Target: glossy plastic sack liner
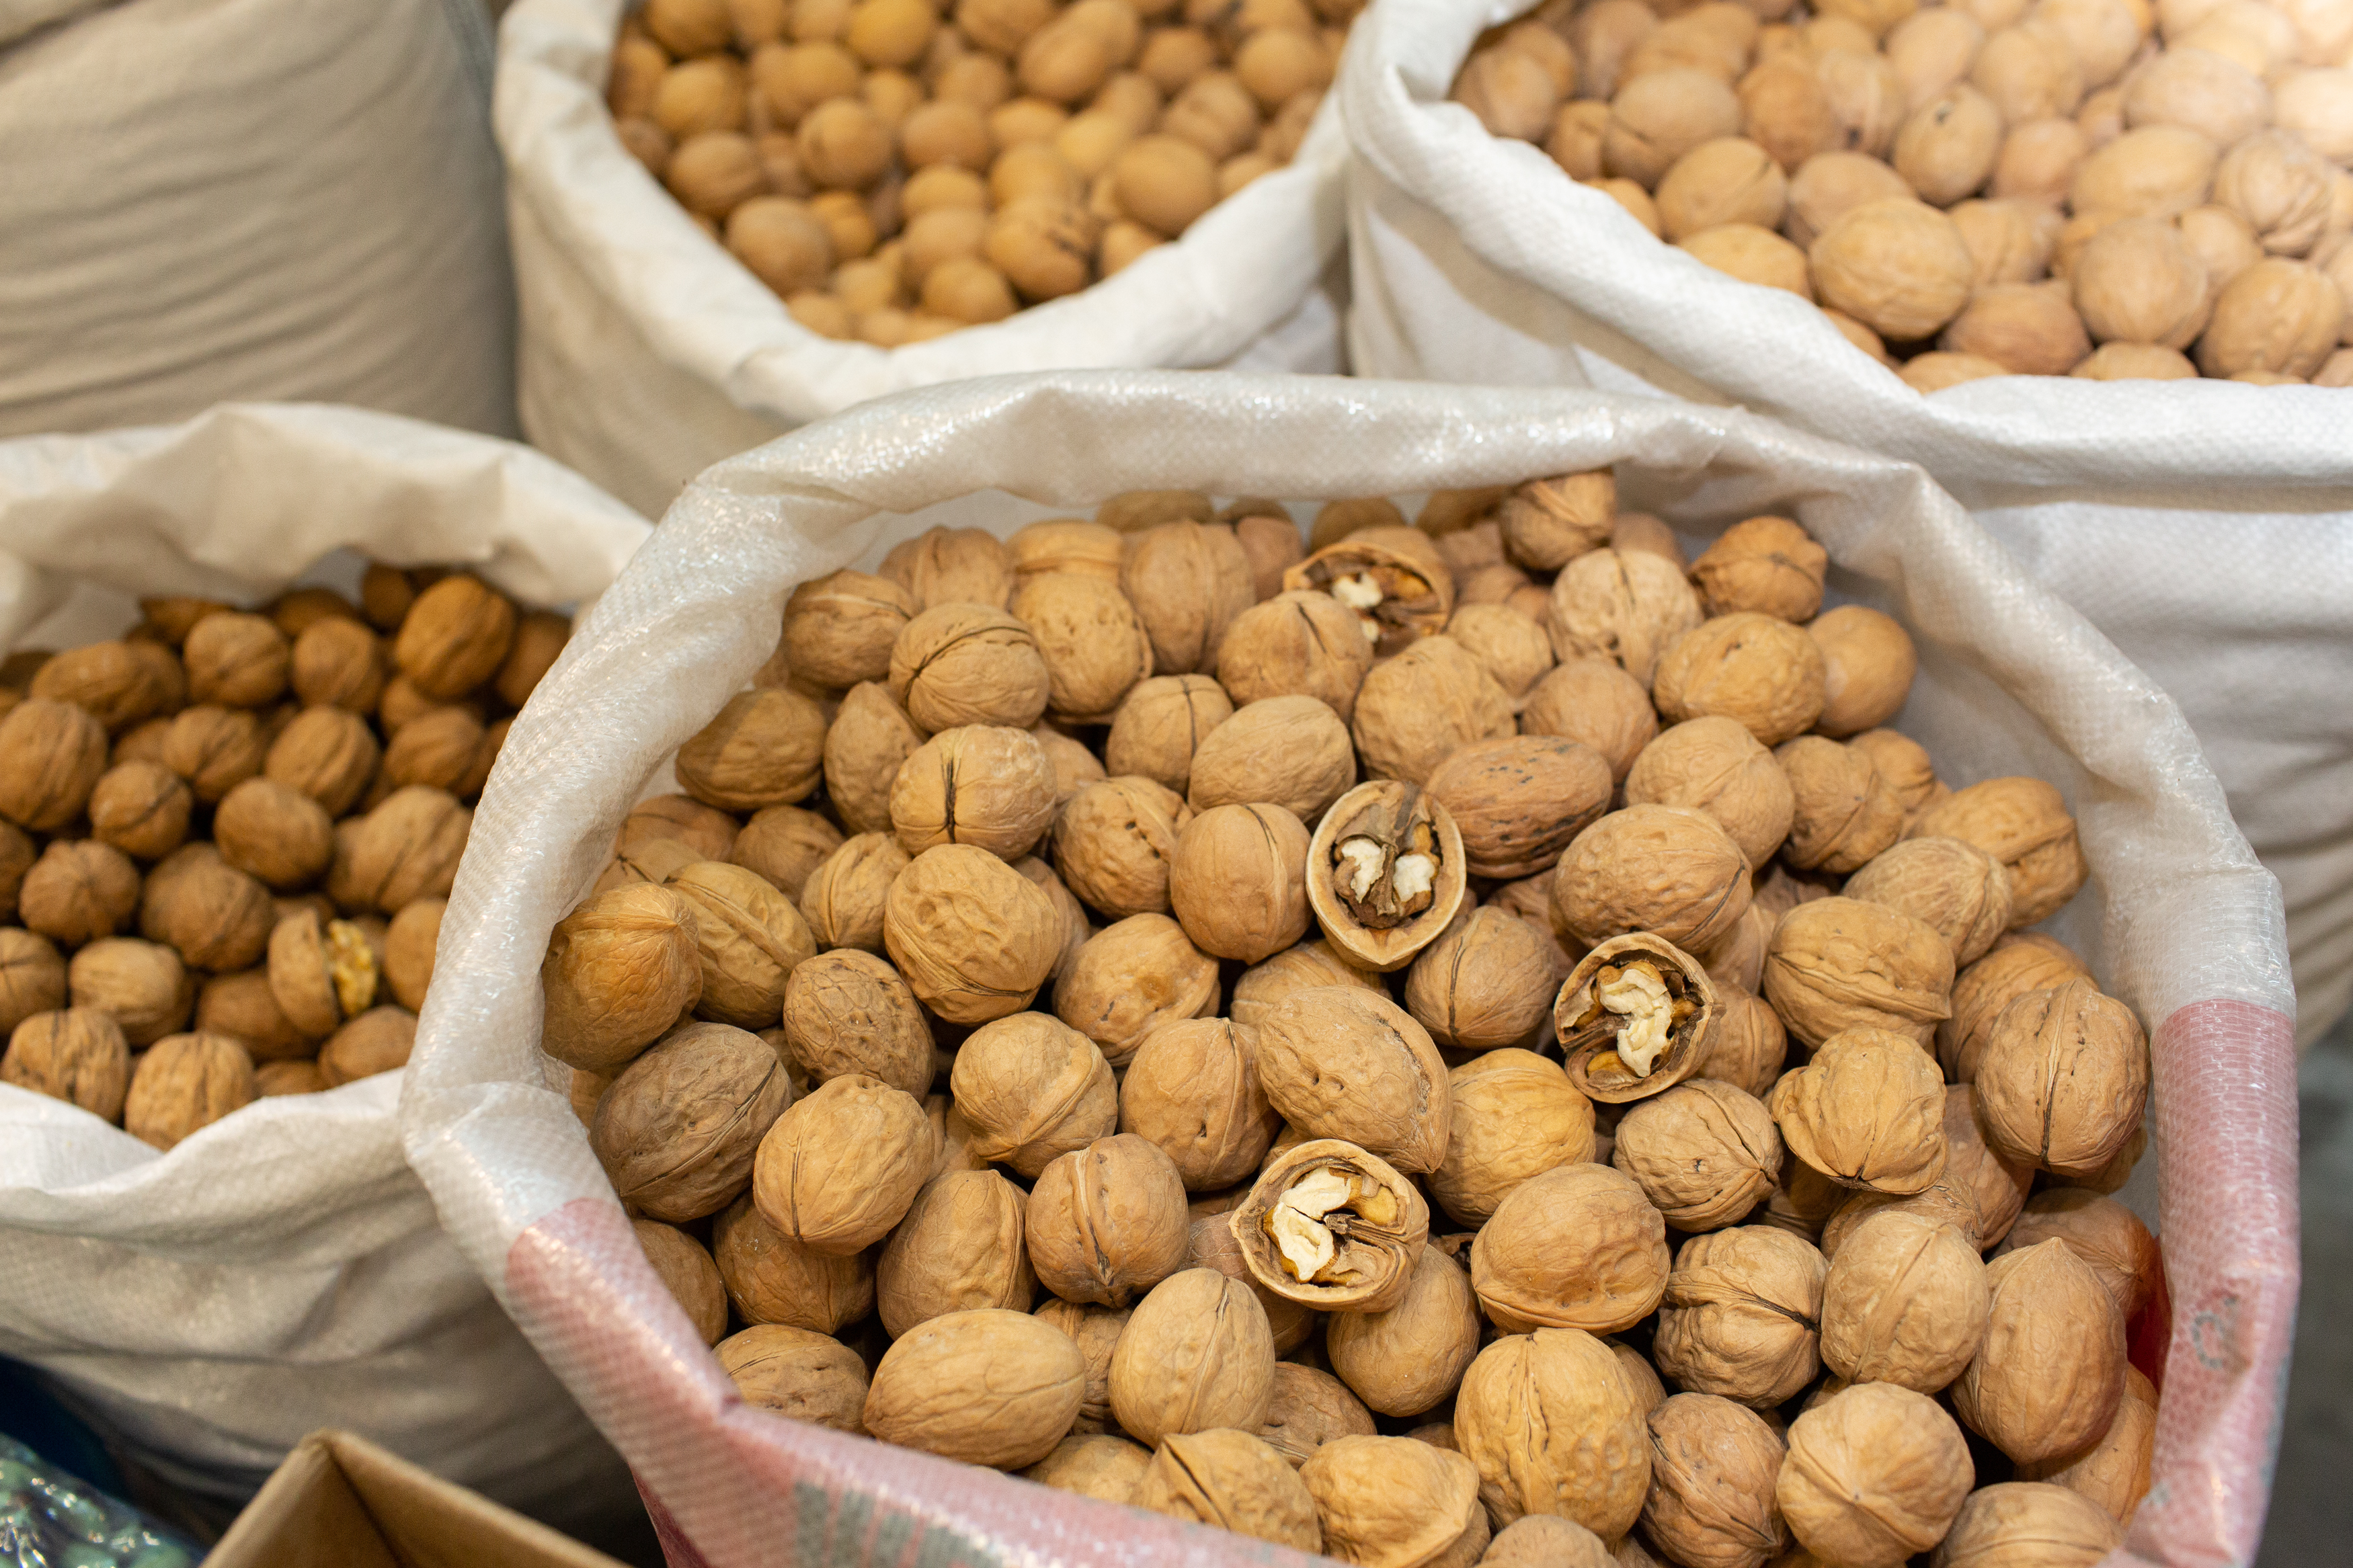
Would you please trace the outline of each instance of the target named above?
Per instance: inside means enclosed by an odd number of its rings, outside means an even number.
[[[1656,240],[1603,193],[1578,186],[1535,144],[1494,138],[1447,93],[1482,29],[1528,9],[1526,0],[1387,0],[1360,23],[1337,89],[1350,139],[1351,353],[1359,374],[1494,384],[1583,385],[1738,405],[1923,466],[2049,588],[2082,612],[2178,700],[2202,743],[2242,830],[2283,883],[2307,1043],[2353,1004],[2353,705],[2316,699],[2353,684],[2353,392],[2316,388],[2003,376],[1923,397],[1848,343],[1815,307],[1784,291],[1741,283]]]
[[[892,351],[823,338],[795,322],[776,295],[712,239],[620,143],[603,100],[610,56],[627,0],[520,0],[501,24],[495,121],[508,166],[511,218],[522,307],[521,392],[523,427],[533,442],[651,514],[706,466],[850,405],[902,389],[1001,372],[1073,366],[1208,366],[1325,372],[1341,370],[1339,309],[1323,283],[1341,243],[1345,145],[1328,99],[1294,161],[1218,205],[1184,234],[1101,284],[998,322]]]
[[[396,1135],[396,1072],[318,1094],[262,1100],[162,1152],[66,1102],[0,1084],[0,1352],[39,1366],[135,1460],[175,1486],[241,1503],[310,1430],[343,1425],[523,1510],[584,1528],[628,1495],[627,1473],[441,1232]],[[603,590],[649,531],[627,509],[543,457],[514,445],[380,415],[318,406],[226,406],[184,426],[0,442],[0,648],[62,646],[118,634],[137,619],[136,596],[176,593],[259,601],[342,549],[396,564],[463,562],[529,604],[567,605]]]
[[[2291,997],[2276,886],[2247,849],[2178,709],[2089,626],[2040,586],[1921,473],[1741,414],[1600,395],[1218,374],[1067,372],[929,389],[875,403],[718,466],[700,479],[592,614],[517,722],[484,795],[443,931],[443,971],[426,1008],[401,1111],[408,1150],[453,1235],[635,1469],[680,1543],[676,1561],[729,1568],[780,1559],[895,1562],[907,1541],[937,1534],[976,1560],[1082,1563],[1277,1560],[1282,1554],[747,1409],[644,1259],[538,1040],[540,963],[552,925],[589,887],[640,787],[768,657],[789,588],[941,521],[1006,529],[1133,489],[1177,487],[1290,499],[1411,493],[1617,464],[1628,487],[1680,517],[1719,523],[1772,505],[1792,506],[1836,563],[1832,590],[1901,615],[1921,645],[1922,671],[1902,721],[1956,784],[2023,771],[2055,781],[2076,811],[2095,884],[2066,914],[2065,933],[2153,1026],[2162,1223],[2176,1320],[2152,1492],[2130,1537],[2141,1560],[2182,1564],[2244,1560],[2260,1530],[2297,1283]]]

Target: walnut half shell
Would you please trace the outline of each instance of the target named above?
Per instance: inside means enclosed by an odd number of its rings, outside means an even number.
[[[1589,952],[1564,984],[1556,1005],[1555,1022],[1571,1083],[1591,1100],[1622,1104],[1660,1093],[1690,1077],[1704,1062],[1718,1016],[1715,988],[1698,962],[1671,943],[1648,933],[1634,933],[1607,941]]]
[[[1337,1140],[1314,1140],[1297,1145],[1271,1163],[1228,1222],[1253,1279],[1276,1296],[1318,1310],[1370,1312],[1388,1310],[1404,1298],[1429,1230],[1429,1207],[1412,1183],[1387,1163],[1358,1146]]]
[[[1314,836],[1307,858],[1306,887],[1309,905],[1330,942],[1356,964],[1386,973],[1404,967],[1447,928],[1466,897],[1466,868],[1461,838],[1447,808],[1416,784],[1378,780],[1352,788],[1325,813]]]

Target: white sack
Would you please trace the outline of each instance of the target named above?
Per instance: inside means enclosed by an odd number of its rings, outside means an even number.
[[[512,295],[496,154],[487,124],[493,42],[481,0],[0,0],[0,435],[116,427],[186,419],[222,401],[267,398],[343,402],[504,435],[514,431]]]
[[[323,1426],[353,1428],[442,1474],[540,1516],[585,1527],[604,1509],[635,1507],[627,1474],[439,1229],[432,1202],[406,1167],[392,1120],[402,1075],[389,1073],[317,1095],[261,1100],[163,1153],[67,1103],[0,1084],[0,1351],[48,1371],[145,1467],[205,1495],[242,1500],[304,1435]],[[172,592],[254,600],[278,592],[312,563],[347,547],[396,564],[463,561],[525,602],[566,605],[605,588],[649,531],[636,515],[543,457],[511,444],[351,409],[228,406],[181,426],[0,442],[0,650],[119,634],[136,617],[135,595]]]
[[[639,1253],[551,1063],[540,1052],[539,964],[553,924],[588,889],[640,788],[768,656],[792,585],[862,560],[934,523],[1008,529],[1132,489],[1179,487],[1278,498],[1407,494],[1615,465],[1703,531],[1766,507],[1792,507],[1833,561],[1832,593],[1898,614],[1921,645],[1921,672],[1899,724],[1929,746],[1952,785],[2022,772],[2052,779],[2073,805],[2094,879],[2059,928],[2152,1028],[2161,1215],[2175,1316],[2153,1493],[2135,1522],[2132,1549],[2146,1563],[2243,1562],[2260,1528],[2296,1292],[2292,1005],[2276,886],[2251,854],[2174,703],[1914,469],[1738,413],[1579,391],[1516,391],[1285,377],[1071,372],[923,389],[859,409],[714,468],[698,480],[589,616],[513,729],[484,794],[442,931],[443,976],[426,1005],[401,1112],[409,1152],[460,1245],[632,1466],[654,1504],[712,1568],[818,1558],[828,1511],[896,1533],[939,1531],[976,1559],[1084,1564],[1265,1561],[1271,1549],[1207,1541],[1160,1522],[747,1409]]]
[[[1925,467],[2049,588],[2084,613],[2181,704],[2255,849],[2284,883],[2305,1040],[2316,1039],[2353,999],[2353,706],[2340,696],[2353,686],[2353,393],[2319,388],[2011,377],[1969,383],[1925,399],[1848,343],[1814,307],[1786,292],[1737,282],[1653,238],[1602,192],[1579,187],[1535,145],[1493,137],[1446,94],[1480,31],[1528,8],[1523,0],[1387,0],[1361,20],[1338,89],[1352,145],[1350,352],[1360,374],[1492,384],[1582,385],[1739,405]]]
[[[659,512],[702,468],[810,421],[892,391],[989,374],[1070,366],[1208,366],[1338,372],[1340,313],[1325,274],[1341,246],[1345,142],[1328,99],[1294,161],[1218,205],[1180,237],[1092,288],[991,324],[892,351],[827,339],[798,325],[776,295],[704,232],[619,142],[603,98],[609,60],[627,0],[520,0],[502,20],[494,120],[505,159],[522,316],[520,392],[523,428],[534,443],[649,513]]]

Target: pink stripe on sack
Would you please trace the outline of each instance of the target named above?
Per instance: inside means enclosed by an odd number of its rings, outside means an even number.
[[[543,1355],[632,1467],[672,1568],[768,1568],[786,1561],[806,1568],[993,1568],[1018,1563],[1042,1568],[1301,1568],[1322,1560],[1252,1540],[1012,1480],[995,1472],[830,1431],[746,1406],[645,1258],[627,1219],[612,1202],[585,1198],[569,1203],[518,1237],[506,1258],[510,1305]]]

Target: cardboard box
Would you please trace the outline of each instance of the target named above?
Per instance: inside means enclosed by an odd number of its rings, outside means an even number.
[[[294,1448],[206,1559],[207,1568],[624,1568],[613,1559],[438,1477],[351,1433],[330,1429],[311,1434]]]

